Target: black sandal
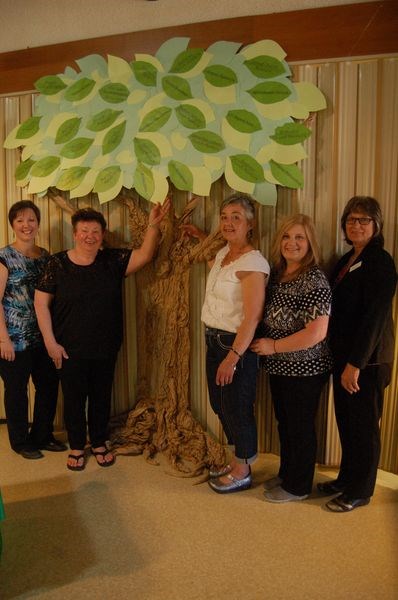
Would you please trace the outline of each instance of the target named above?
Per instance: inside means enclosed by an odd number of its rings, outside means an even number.
[[[105,460],[105,456],[109,454],[112,454],[110,450],[107,449],[103,451],[96,451],[92,448],[91,447],[91,452],[94,456],[96,459],[97,464],[102,467],[108,467],[113,465],[115,461],[115,458],[113,454],[112,457],[112,461],[107,461],[99,462],[97,456],[102,456]]]
[[[84,452],[77,455],[71,454],[68,455],[68,458],[74,459],[76,461],[76,465],[71,465],[67,464],[67,468],[72,471],[81,471],[85,469],[85,456]],[[83,459],[83,463],[80,465],[77,463],[82,459]]]
[[[360,498],[352,499],[348,498],[345,494],[340,494],[340,495],[326,503],[326,507],[333,512],[349,512],[353,510],[358,507],[367,505],[370,501],[370,497],[364,498]]]

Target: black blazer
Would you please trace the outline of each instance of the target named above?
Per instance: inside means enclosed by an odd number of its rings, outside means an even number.
[[[341,258],[334,269],[331,280],[332,292],[332,309],[329,330],[330,345],[336,365],[344,366],[347,362],[358,368],[362,369],[371,364],[392,363],[394,355],[394,328],[392,316],[392,300],[396,289],[397,274],[394,262],[389,253],[383,249],[379,241],[375,239],[370,241],[341,280],[335,281],[353,253],[353,249]]]

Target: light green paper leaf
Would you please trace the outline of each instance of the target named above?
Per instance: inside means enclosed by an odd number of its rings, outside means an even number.
[[[56,184],[57,188],[63,191],[67,191],[72,190],[81,184],[86,174],[89,170],[89,167],[72,167],[64,171],[61,171],[61,175],[58,180]]]
[[[145,116],[143,120],[139,129],[140,132],[153,132],[157,131],[162,128],[164,124],[168,121],[172,113],[172,109],[168,107],[162,106],[151,111]]]
[[[103,130],[111,126],[117,118],[123,111],[118,111],[111,109],[107,109],[95,114],[91,117],[86,125],[86,128],[94,132],[98,132]]]
[[[80,137],[81,138],[76,138],[67,143],[62,149],[60,153],[62,157],[74,159],[84,155],[88,150],[93,143],[94,140],[90,138]]]
[[[200,60],[205,50],[197,48],[195,49],[191,48],[193,49],[188,49],[180,53],[175,59],[170,69],[170,73],[184,73],[188,72],[195,67]]]
[[[255,100],[262,104],[273,104],[281,101],[287,98],[291,95],[291,92],[287,86],[279,82],[264,82],[259,84],[247,91]]]
[[[166,95],[171,98],[175,100],[181,101],[186,100],[193,98],[190,86],[187,80],[177,76],[172,75],[168,75],[163,77],[162,82],[162,88]]]
[[[268,182],[267,180],[263,182],[255,185],[254,189],[252,193],[253,196],[261,205],[276,206],[277,202],[277,189],[276,185]]]
[[[25,179],[27,176],[32,166],[36,162],[32,159],[30,158],[20,163],[16,168],[15,172],[15,176],[17,181],[21,181]]]
[[[19,127],[15,135],[16,139],[28,139],[32,137],[39,131],[39,127],[40,121],[42,117],[40,116],[33,116],[28,119],[23,123]]]
[[[139,138],[134,138],[134,148],[136,156],[139,162],[144,163],[150,165],[156,165],[160,164],[161,160],[161,155],[159,150],[155,144],[151,141],[147,139]]]
[[[235,129],[240,132],[245,133],[252,133],[258,131],[262,129],[261,123],[256,115],[250,111],[237,109],[238,110],[232,110],[227,113],[226,118],[229,124]]]
[[[233,170],[240,178],[246,181],[254,183],[259,183],[264,181],[264,174],[262,166],[253,158],[251,156],[243,154],[236,155],[230,156],[230,158]]]
[[[59,76],[53,76],[49,75],[51,76],[46,76],[42,77],[35,82],[34,86],[41,94],[50,96],[58,93],[62,90],[66,88],[67,86],[62,80]]]
[[[200,152],[209,153],[216,153],[221,151],[225,148],[225,144],[222,138],[217,134],[206,130],[202,130],[191,134],[188,136],[194,148]]]
[[[178,161],[169,161],[168,167],[169,175],[170,179],[177,189],[184,191],[192,191],[193,187],[193,178],[192,174],[190,170],[187,166],[182,163]]]
[[[295,189],[303,187],[304,181],[303,175],[299,168],[295,165],[283,165],[272,160],[268,163],[270,164],[271,172],[274,178],[282,185],[291,188]]]
[[[237,83],[238,79],[236,73],[230,68],[223,65],[212,65],[204,69],[203,73],[206,80],[212,85],[216,87],[227,87],[236,83]]]
[[[185,127],[191,129],[203,129],[206,125],[206,120],[204,114],[196,107],[185,103],[178,106],[175,110],[178,121]]]
[[[292,145],[303,142],[311,136],[311,131],[304,125],[300,123],[287,123],[282,126],[277,127],[273,135],[270,136],[270,138],[279,144],[286,145]]]
[[[57,169],[60,163],[60,158],[57,156],[48,156],[41,159],[36,162],[33,166],[31,170],[31,177],[46,177],[50,174]]]
[[[126,85],[119,83],[109,83],[99,89],[99,93],[103,100],[110,103],[114,104],[124,102],[126,101],[128,97],[130,92]]]
[[[156,86],[157,80],[157,76],[158,72],[154,65],[148,62],[144,61],[133,61],[130,63],[134,74],[138,82],[145,86],[150,87]]]
[[[99,172],[96,178],[95,183],[93,188],[93,192],[98,193],[105,192],[110,189],[117,184],[121,173],[120,167],[116,166],[111,166],[106,168]]]
[[[92,90],[95,85],[95,81],[91,79],[87,78],[82,78],[77,81],[66,89],[64,96],[65,99],[71,102],[76,102],[82,100],[90,94]]]
[[[154,181],[152,173],[150,169],[144,165],[140,163],[137,167],[134,176],[134,187],[140,196],[148,200],[152,197],[155,188]]]
[[[277,77],[281,75],[285,74],[285,68],[282,62],[277,59],[277,58],[270,56],[261,55],[256,57],[249,60],[244,61],[244,63],[251,73],[257,77],[263,79],[268,79]]]
[[[67,120],[58,128],[55,139],[55,144],[65,143],[69,141],[74,138],[79,129],[82,118],[72,118]]]
[[[114,150],[121,142],[124,136],[126,128],[126,121],[123,122],[109,130],[106,134],[103,141],[102,148],[102,154],[104,155],[108,154]]]

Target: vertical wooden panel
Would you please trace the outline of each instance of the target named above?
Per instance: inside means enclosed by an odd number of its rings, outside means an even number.
[[[260,249],[268,259],[273,235],[282,218],[297,211],[313,216],[322,245],[326,269],[337,255],[347,250],[340,228],[340,216],[347,201],[353,194],[371,194],[380,200],[385,218],[386,247],[398,260],[398,213],[397,192],[398,170],[398,56],[293,65],[295,80],[314,82],[323,91],[327,99],[327,108],[317,115],[311,126],[314,135],[305,143],[309,158],[301,163],[305,176],[305,189],[296,191],[280,188],[277,207],[258,207],[258,237]],[[190,280],[191,330],[191,370],[190,395],[193,414],[218,439],[223,440],[220,424],[209,406],[205,374],[205,353],[203,329],[200,318],[208,269],[202,264],[192,267]],[[135,302],[135,280],[132,276],[125,281],[124,299],[125,333],[123,346],[118,358],[113,395],[113,414],[119,414],[134,406],[136,385]],[[398,366],[396,357],[392,380],[385,396],[385,409],[382,421],[382,446],[381,467],[398,473]],[[34,198],[43,213],[38,243],[53,252],[72,246],[70,219],[60,209],[46,199]],[[12,240],[12,230],[7,224],[7,212],[10,204],[28,194],[15,186],[14,171],[19,159],[19,151],[5,151],[1,149],[0,180],[1,203],[0,244],[4,245]],[[325,391],[318,420],[319,442],[318,459],[328,465],[338,464],[340,456],[340,446],[333,411],[332,391],[330,385]],[[260,371],[258,381],[257,414],[260,451],[277,453],[279,445],[267,377]],[[25,94],[20,97],[0,98],[0,140],[4,138],[12,128],[29,115],[34,101],[33,95]],[[210,198],[205,198],[192,215],[193,222],[208,232],[218,226],[219,203],[231,190],[220,180],[212,186]],[[76,207],[90,204],[103,211],[111,230],[116,231],[121,241],[130,239],[125,208],[113,202],[100,206],[94,196],[72,201]],[[177,212],[181,212],[188,195],[174,190],[174,201]],[[55,427],[62,428],[62,402]],[[4,417],[0,382],[0,418]],[[398,323],[398,305],[394,303],[395,322]]]

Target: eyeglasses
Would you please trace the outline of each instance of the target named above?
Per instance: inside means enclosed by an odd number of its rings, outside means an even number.
[[[357,222],[361,225],[369,225],[373,220],[373,218],[369,217],[358,217],[360,218],[354,217],[350,217],[346,219],[346,225],[355,225],[356,221]]]

